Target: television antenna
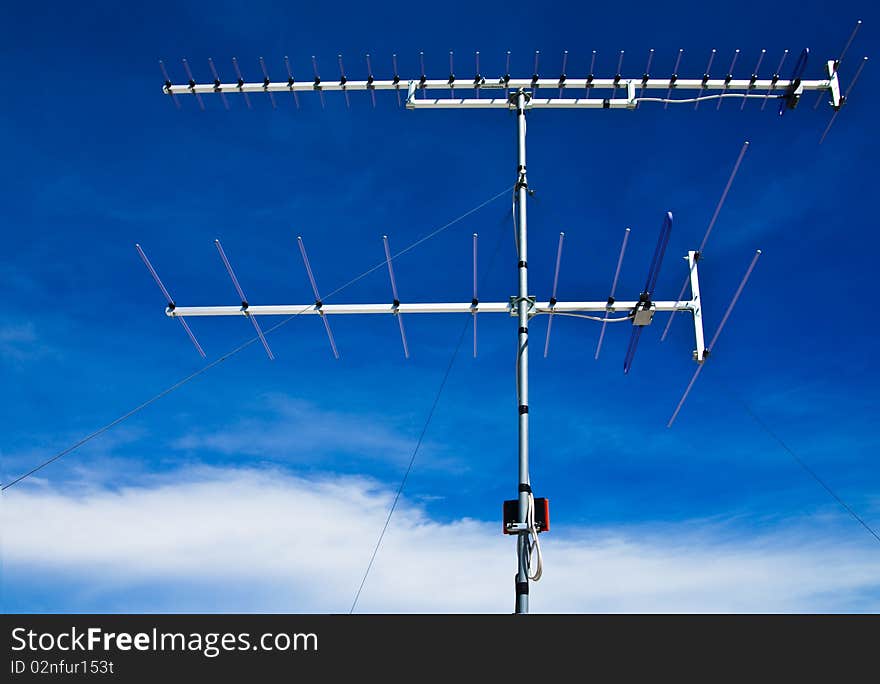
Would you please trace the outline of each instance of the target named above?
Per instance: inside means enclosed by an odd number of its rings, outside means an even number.
[[[506,72],[496,79],[483,76],[477,51],[473,78],[457,78],[453,69],[453,52],[449,54],[450,75],[443,79],[427,78],[421,52],[419,77],[403,79],[398,72],[396,55],[392,55],[392,79],[376,79],[370,56],[366,55],[367,79],[355,81],[347,76],[341,54],[338,58],[339,77],[328,80],[321,77],[316,57],[312,57],[313,80],[295,80],[289,59],[284,57],[287,80],[272,81],[264,58],[259,59],[263,81],[246,82],[237,59],[232,60],[237,80],[223,83],[213,60],[209,60],[213,82],[197,83],[185,59],[186,83],[173,84],[162,62],[163,92],[179,107],[178,97],[193,96],[204,110],[203,96],[219,95],[228,109],[228,96],[240,95],[248,108],[252,107],[249,95],[265,94],[273,108],[279,106],[274,94],[289,93],[299,108],[299,94],[316,93],[325,106],[325,94],[342,92],[349,107],[351,92],[369,92],[375,108],[377,92],[392,91],[407,109],[501,109],[516,112],[518,160],[514,188],[515,201],[518,290],[508,301],[480,302],[476,289],[477,235],[473,236],[474,290],[471,302],[403,302],[399,296],[389,238],[382,236],[392,295],[391,302],[360,304],[324,304],[301,237],[297,241],[316,301],[305,304],[250,304],[219,241],[215,244],[241,301],[240,305],[214,306],[179,306],[172,298],[139,245],[137,250],[167,300],[166,315],[179,320],[199,353],[204,354],[185,318],[243,316],[251,321],[270,359],[274,357],[256,318],[267,316],[313,315],[321,318],[335,358],[340,356],[328,319],[341,315],[388,315],[397,320],[405,358],[410,356],[403,319],[410,314],[468,314],[474,317],[474,356],[477,352],[476,321],[477,314],[502,314],[516,318],[517,327],[518,498],[505,507],[504,532],[516,536],[515,613],[529,611],[529,581],[539,579],[542,570],[538,534],[550,526],[546,500],[533,498],[529,465],[529,322],[537,314],[549,317],[544,353],[549,353],[550,323],[555,315],[582,317],[603,323],[595,354],[598,360],[607,323],[630,321],[632,332],[624,363],[624,373],[630,372],[640,336],[658,312],[671,314],[663,335],[664,339],[676,312],[691,313],[694,336],[693,357],[698,366],[669,422],[671,427],[762,253],[757,249],[709,345],[705,345],[698,264],[749,143],[745,141],[699,248],[686,253],[688,272],[677,299],[655,300],[654,291],[673,223],[671,211],[665,214],[645,285],[637,299],[617,300],[614,295],[631,229],[626,228],[608,299],[593,301],[557,301],[556,293],[564,236],[560,234],[551,299],[542,302],[529,293],[527,211],[530,192],[527,174],[526,121],[528,112],[541,109],[636,110],[647,104],[679,105],[715,101],[717,110],[725,99],[741,99],[741,110],[751,98],[765,106],[769,100],[777,100],[779,116],[797,107],[806,91],[814,91],[832,107],[833,115],[820,141],[824,140],[866,63],[864,58],[845,92],[840,91],[839,66],[862,22],[857,23],[839,59],[826,60],[822,79],[804,79],[810,50],[802,50],[788,79],[780,75],[789,53],[784,50],[777,69],[767,78],[758,75],[766,51],[761,52],[750,78],[735,78],[733,72],[741,51],[734,51],[728,70],[719,77],[710,74],[717,52],[712,50],[704,74],[689,78],[678,75],[683,50],[678,50],[672,74],[657,77],[650,73],[656,54],[649,50],[645,71],[639,76],[623,76],[624,51],[619,52],[615,74],[601,78],[593,73],[597,52],[592,53],[590,73],[580,78],[567,75],[568,51],[564,51],[559,77],[540,76],[540,52],[535,53],[534,73],[528,78],[510,76],[510,52],[506,56]],[[473,90],[473,96],[460,96],[461,90]],[[673,92],[691,96],[673,98]]]

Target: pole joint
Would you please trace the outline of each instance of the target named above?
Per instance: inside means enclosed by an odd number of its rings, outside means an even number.
[[[530,318],[537,314],[536,307],[536,296],[512,296],[509,298],[510,308],[509,306],[510,315],[514,317],[518,316],[518,305],[522,302],[526,302],[528,317]]]

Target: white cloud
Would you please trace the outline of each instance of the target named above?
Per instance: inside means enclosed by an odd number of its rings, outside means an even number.
[[[35,594],[54,577],[72,585],[115,610],[347,612],[393,495],[372,481],[359,478],[304,479],[276,470],[208,469],[150,478],[140,487],[69,492],[19,486],[3,495],[4,593],[17,590],[8,582],[35,582],[26,589]],[[559,528],[544,536],[545,578],[531,589],[535,612],[823,611],[880,609],[880,554],[869,538],[844,541],[829,531],[828,521],[810,519],[809,525],[768,527],[753,535],[735,531],[732,524],[699,521],[662,527],[638,526],[581,530],[579,537]],[[514,565],[513,540],[500,534],[499,524],[465,519],[444,523],[431,519],[422,508],[402,500],[361,598],[360,612],[511,612]]]

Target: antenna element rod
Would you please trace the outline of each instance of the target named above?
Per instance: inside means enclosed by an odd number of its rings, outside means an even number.
[[[711,219],[708,227],[697,252],[697,260],[701,257],[707,241],[716,221],[737,173],[744,155],[748,149],[750,142],[745,140],[740,152]],[[661,336],[661,342],[666,339],[676,312],[673,311]],[[690,281],[690,274],[688,274],[684,281],[678,296],[677,301],[681,301],[685,291]]]
[[[556,299],[558,280],[560,269],[562,252],[564,237],[564,232],[561,232],[559,237],[552,291],[551,301],[551,311],[548,320],[544,351],[544,358],[548,358],[549,348],[549,344],[552,326],[553,315],[553,309],[556,303]]]
[[[154,268],[142,249],[140,245],[136,243],[136,249],[143,262],[148,269],[156,283],[165,297],[167,302],[168,309],[172,310],[176,307],[170,294],[162,282]],[[180,321],[183,328],[198,352],[204,358],[206,358],[206,354],[193,333],[183,316],[176,316]]]
[[[608,302],[608,311],[614,303],[614,296],[627,244],[631,229],[627,226],[625,232],[618,259]],[[607,320],[603,320],[602,326],[594,358],[598,360],[603,342]],[[603,318],[607,319],[607,315]]]
[[[400,303],[393,268],[388,238],[387,235],[383,235],[383,242],[391,284],[393,297],[393,305],[395,309],[395,313],[399,326],[405,356],[408,360],[410,356],[402,316],[399,312],[396,311]]]
[[[219,240],[215,240],[215,245],[237,292],[241,298],[242,306],[242,310],[252,323],[257,334],[267,353],[268,359],[274,360],[274,355],[268,344],[255,316],[251,315],[247,311],[249,304],[245,295],[237,279],[230,263],[225,253]]]
[[[297,240],[315,298],[315,305],[319,310],[335,358],[339,360],[339,355],[327,316],[323,314],[322,307],[323,305],[304,245],[302,238],[298,235]]]

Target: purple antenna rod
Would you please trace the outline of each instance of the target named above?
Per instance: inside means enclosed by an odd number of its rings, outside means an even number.
[[[740,54],[740,49],[736,49],[733,56],[727,75],[726,79],[731,79],[735,65]],[[720,110],[720,107],[723,99],[719,97],[717,105],[716,110]],[[727,91],[727,84],[726,82],[722,93]],[[747,98],[743,98],[744,102]]]
[[[307,254],[301,235],[297,237],[298,244],[312,289],[315,297],[315,305],[318,309],[326,331],[335,358],[339,360],[340,356],[330,326],[328,318],[323,312],[322,308],[323,304]]]
[[[397,54],[392,54],[393,79],[396,84],[399,84],[400,78],[398,70],[397,58]],[[396,88],[397,102],[399,108],[401,105],[401,98],[399,86]]]
[[[192,73],[187,60],[184,58],[182,61],[189,82],[189,86],[195,96],[201,110],[205,112],[205,107],[202,99],[199,93],[195,92],[194,88],[196,84]]]
[[[247,311],[249,304],[236,276],[219,240],[215,240],[215,245],[237,292],[241,299],[242,311],[250,320],[259,338],[265,349],[270,360],[274,360],[274,355],[267,342],[261,328],[258,323],[255,316],[251,315]]]
[[[233,57],[232,61],[236,75],[238,80],[237,85],[245,101],[247,108],[250,109],[252,108],[249,97],[247,93],[241,89],[244,83],[243,76],[239,66],[237,58]]]
[[[585,87],[586,93],[585,97],[588,98],[590,97],[590,93],[592,80],[594,76],[594,71],[597,53],[594,49],[592,52],[590,68],[587,80],[586,89]]]
[[[473,237],[473,297],[472,301],[473,325],[473,357],[477,359],[477,307],[479,302],[477,285],[478,285],[477,271],[478,255],[478,234],[474,232]]]
[[[345,97],[346,105],[347,109],[350,109],[350,97],[348,92],[345,86],[347,79],[344,68],[342,55],[338,53],[338,62],[340,73],[340,84],[342,85],[343,91]]]
[[[372,70],[370,54],[368,52],[366,55],[366,61],[368,76],[368,82],[370,85],[370,91],[373,109],[376,107],[376,97],[374,88],[372,86],[374,79],[373,71]]]
[[[480,52],[476,50],[475,55],[475,72],[474,85],[476,98],[480,98],[480,91],[479,89],[482,83],[483,79],[480,69]]]
[[[709,79],[710,72],[717,51],[713,48],[710,55],[704,74],[704,81]],[[699,105],[699,99],[696,100],[694,110],[698,109]]]
[[[842,98],[842,102],[845,102],[848,96],[859,77],[869,57],[864,57],[858,68],[856,73],[849,85]],[[819,144],[822,144],[827,135],[834,123],[840,111],[839,107],[834,113],[829,123],[820,139]]]
[[[627,374],[631,368],[634,357],[642,331],[645,326],[634,326],[628,346],[624,362],[624,374]]]
[[[759,55],[756,65],[754,69],[751,77],[753,81],[757,80],[759,71],[766,53],[766,49],[762,49]],[[745,105],[748,98],[744,97],[741,104],[741,111],[744,110]]]
[[[397,310],[400,303],[393,268],[388,237],[384,234],[383,242],[392,290],[394,312],[398,321],[404,352],[407,360],[410,356],[402,316]]]
[[[672,224],[672,212],[667,212],[662,225],[646,282],[645,288],[640,297],[640,303],[649,302],[658,278],[661,265],[670,236]],[[634,326],[624,362],[624,373],[627,374],[631,368],[633,360],[642,330],[645,326]]]
[[[701,257],[713,228],[722,208],[744,156],[749,147],[749,141],[745,141],[742,147],[710,221],[706,232],[697,251],[697,260]],[[663,333],[661,336],[661,342],[666,339],[677,310],[675,308],[670,315]],[[678,304],[681,300],[690,281],[690,270],[684,281],[676,301]]]
[[[752,260],[731,301],[727,308],[720,324],[706,350],[706,357],[714,349],[716,342],[741,294],[761,254],[761,250],[756,250]],[[667,424],[667,428],[671,427],[679,413],[683,405],[701,372],[705,364],[700,363],[687,386],[685,391],[671,417]]]
[[[670,80],[670,86],[667,91],[666,99],[669,100],[671,95],[672,90],[676,81],[678,77],[678,71],[684,50],[683,49],[679,49],[678,53]],[[668,109],[668,102],[664,102],[664,109]]]
[[[561,98],[563,91],[563,85],[566,79],[566,75],[568,56],[568,50],[564,50],[562,58],[562,66],[559,81],[560,85],[559,90],[559,95]]]
[[[645,69],[642,80],[644,84],[645,83],[650,76],[650,71],[654,55],[654,49],[650,48]],[[640,97],[644,94],[644,85],[643,85],[640,91],[639,96]]]
[[[611,309],[614,301],[614,297],[625,252],[631,229],[627,227],[624,234],[612,284],[608,301],[608,305],[606,312]],[[603,320],[602,326],[594,358],[598,360],[603,342],[605,332],[607,324],[607,320]]]
[[[175,305],[173,299],[156,272],[140,245],[136,243],[135,247],[142,260],[159,288],[166,299],[168,309],[173,312]],[[177,316],[173,316],[178,319],[191,341],[202,358],[206,358],[206,354],[193,333],[183,316]]]
[[[214,85],[215,91],[219,93],[225,109],[228,111],[229,107],[228,101],[220,86],[221,81],[217,70],[212,59],[209,56],[208,61],[210,69],[214,78]]]
[[[673,217],[671,212],[667,212],[664,218],[658,240],[652,260],[645,286],[642,295],[649,299],[654,291],[671,232]]]
[[[163,88],[169,88],[172,84],[170,78],[166,69],[163,61],[159,59],[159,65],[164,79]],[[171,99],[177,109],[180,109],[180,104],[175,95],[171,92]]]
[[[548,323],[545,341],[544,354],[544,358],[547,358],[549,353],[549,345],[552,326],[552,322],[554,314],[553,309],[555,309],[558,281],[560,270],[564,238],[564,232],[560,232],[557,251],[551,299],[549,300],[551,311],[548,318]]]
[[[781,58],[777,67],[771,78],[774,84],[779,79],[781,70],[784,63],[788,55],[789,51],[788,49],[785,49],[782,54]],[[768,98],[771,95],[772,89],[768,89],[762,102],[761,111],[763,111],[766,106]]]
[[[268,90],[268,86],[270,82],[270,80],[266,66],[263,57],[259,57],[259,61],[264,78],[264,88],[268,96],[271,103],[273,109],[277,109],[277,108],[274,96],[272,92]]]
[[[289,59],[286,55],[284,59],[285,64],[288,75],[288,85],[291,86],[294,84],[294,79]],[[297,93],[295,90],[291,89],[291,91],[297,109],[299,109],[299,101]]]
[[[314,76],[314,87],[318,92],[321,103],[322,108],[326,107],[325,106],[325,99],[323,93],[323,91],[320,86],[321,80],[319,73],[316,57],[315,55],[312,55],[312,61]]]

